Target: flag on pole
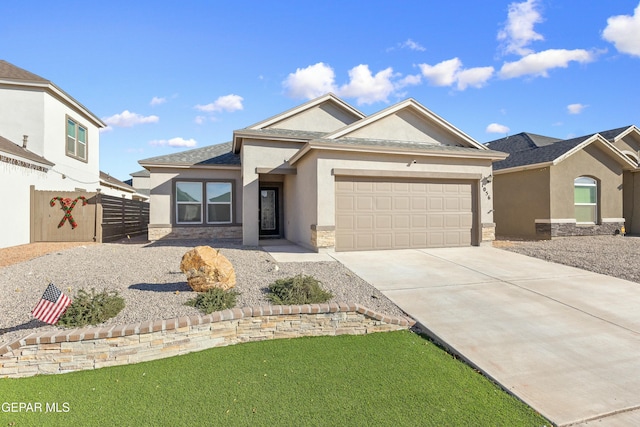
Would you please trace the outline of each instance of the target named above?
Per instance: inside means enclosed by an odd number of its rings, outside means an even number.
[[[71,303],[71,300],[64,294],[52,283],[50,283],[44,293],[41,299],[32,311],[32,315],[36,318],[46,323],[55,324]]]

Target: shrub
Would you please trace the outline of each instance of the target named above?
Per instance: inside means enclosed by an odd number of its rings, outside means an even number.
[[[125,303],[123,298],[119,296],[117,291],[103,291],[97,294],[93,288],[90,294],[83,289],[79,289],[71,304],[60,318],[58,324],[67,327],[80,327],[88,325],[96,325],[116,316],[124,307]]]
[[[326,302],[334,296],[331,293],[322,289],[318,280],[311,276],[307,276],[297,275],[298,276],[278,280],[270,285],[268,299],[275,304],[284,305],[291,305],[317,303]]]
[[[218,288],[211,288],[204,292],[199,294],[194,298],[189,300],[184,304],[195,307],[202,311],[205,314],[209,314],[215,311],[219,311],[224,309],[233,308],[236,304],[236,298],[239,293],[231,290],[225,290]]]

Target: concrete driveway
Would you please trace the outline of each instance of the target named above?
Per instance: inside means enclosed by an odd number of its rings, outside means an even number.
[[[622,280],[540,260],[490,247],[457,248],[336,253],[331,255],[381,291],[441,341],[557,425],[592,425],[603,426],[640,425],[640,284]]]

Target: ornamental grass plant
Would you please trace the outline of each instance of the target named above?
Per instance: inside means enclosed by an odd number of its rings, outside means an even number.
[[[58,321],[58,325],[66,327],[80,327],[90,325],[96,325],[102,323],[111,318],[116,316],[125,306],[124,298],[120,297],[117,291],[110,291],[104,290],[98,293],[92,288],[90,293],[80,288],[72,301],[72,303]]]
[[[267,297],[272,303],[280,305],[292,305],[322,303],[328,301],[334,296],[331,293],[322,289],[320,282],[312,276],[296,275],[298,276],[277,280],[269,286],[269,293]]]

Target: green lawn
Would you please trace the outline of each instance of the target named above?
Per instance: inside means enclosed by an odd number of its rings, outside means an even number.
[[[344,425],[367,426],[541,426],[550,423],[466,365],[418,335],[405,331],[361,336],[320,337],[260,342],[213,349],[152,362],[60,375],[41,376],[21,379],[0,379],[0,426],[263,426],[339,426]],[[36,409],[39,402],[43,412],[10,412],[21,402]],[[46,412],[46,404],[58,403],[58,412]]]

